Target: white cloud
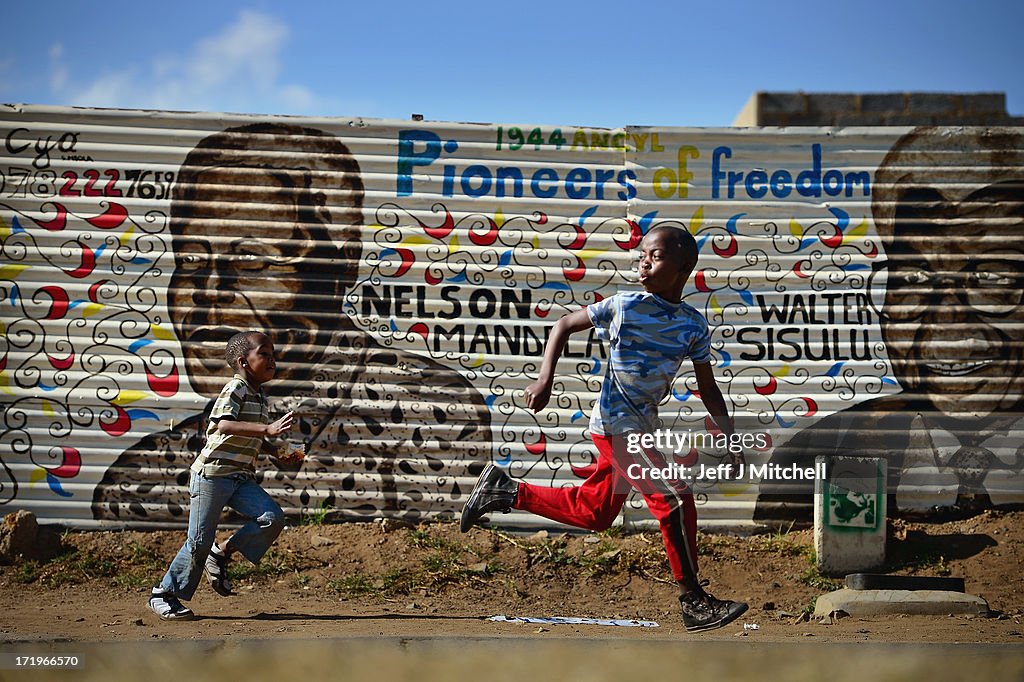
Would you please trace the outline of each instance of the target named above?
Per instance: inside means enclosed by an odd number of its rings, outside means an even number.
[[[290,110],[295,111],[311,110],[317,101],[315,94],[306,87],[299,85],[290,85],[281,88],[280,95],[281,101],[283,106]]]
[[[62,90],[65,86],[69,76],[68,69],[62,64],[61,59],[63,55],[63,45],[60,43],[55,43],[50,47],[49,54],[51,63],[50,82],[51,89],[58,91]]]
[[[88,83],[72,77],[62,61],[63,49],[58,43],[51,48],[51,85],[58,98],[69,105],[110,107],[224,111],[267,113],[296,113],[319,114],[329,107],[308,88],[300,83],[282,81],[282,54],[291,35],[288,26],[270,15],[252,11],[242,11],[234,22],[218,33],[200,38],[191,49],[184,53],[158,55],[146,64],[107,72]]]
[[[118,72],[102,76],[86,86],[75,95],[75,101],[68,103],[73,104],[83,103],[83,105],[103,107],[112,107],[123,106],[123,102],[131,100],[136,95],[138,76],[131,71]]]
[[[243,11],[237,22],[219,35],[201,40],[186,67],[186,75],[195,82],[199,89],[208,89],[240,81],[263,87],[274,87],[280,70],[278,56],[288,37],[289,32],[286,26],[280,25],[268,16],[253,11]]]

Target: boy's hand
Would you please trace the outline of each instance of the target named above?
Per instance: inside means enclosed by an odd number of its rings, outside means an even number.
[[[303,460],[305,456],[305,447],[300,443],[285,442],[281,446],[276,455],[276,459],[282,464],[288,465]]]
[[[267,425],[267,435],[272,437],[281,435],[283,433],[291,429],[294,418],[294,413],[290,411],[279,419]]]
[[[551,383],[538,380],[528,386],[524,392],[527,407],[535,412],[535,413],[545,408],[550,399],[551,389]]]

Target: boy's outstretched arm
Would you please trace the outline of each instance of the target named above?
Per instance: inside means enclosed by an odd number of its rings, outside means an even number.
[[[731,445],[733,441],[734,426],[733,422],[728,412],[728,408],[715,378],[712,366],[710,362],[693,363],[699,391],[703,403],[721,431],[726,434]],[[742,452],[734,453],[730,448],[731,464],[735,465],[744,464],[745,460]]]
[[[289,412],[277,420],[269,424],[263,424],[254,422],[240,421],[228,418],[221,418],[217,423],[217,430],[221,433],[249,437],[255,437],[278,436],[289,430],[293,426],[294,412]]]
[[[585,308],[561,317],[554,326],[546,344],[544,356],[539,374],[538,379],[527,387],[525,394],[527,407],[537,413],[546,406],[549,400],[557,361],[561,356],[571,334],[594,326]]]

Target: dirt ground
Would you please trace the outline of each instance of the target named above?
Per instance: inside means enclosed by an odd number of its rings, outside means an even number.
[[[61,538],[66,552],[49,562],[20,561],[0,568],[0,644],[171,640],[316,639],[378,637],[527,637],[539,639],[724,640],[745,636],[750,642],[905,642],[1024,643],[1024,512],[987,512],[970,518],[942,523],[889,522],[888,574],[963,577],[968,591],[987,600],[993,617],[935,616],[846,617],[828,625],[807,617],[817,596],[842,585],[814,569],[810,530],[745,537],[701,534],[701,573],[713,595],[749,602],[751,608],[739,621],[719,630],[694,636],[683,629],[659,534],[567,534],[542,531],[532,536],[479,528],[462,535],[454,523],[442,522],[410,527],[392,522],[327,524],[314,516],[286,529],[264,561],[256,568],[241,559],[230,568],[237,596],[219,597],[204,582],[190,605],[200,618],[191,622],[164,623],[146,608],[146,596],[182,542],[185,532],[68,532]],[[487,621],[493,615],[598,617],[657,621],[659,628],[504,623]]]

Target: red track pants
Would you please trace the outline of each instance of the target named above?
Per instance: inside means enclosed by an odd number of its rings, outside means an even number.
[[[643,448],[636,454],[628,452],[625,436],[610,437],[591,434],[599,453],[596,467],[587,479],[579,486],[552,488],[520,482],[515,507],[565,524],[597,531],[608,529],[621,509],[631,488],[638,490],[659,524],[673,575],[677,582],[690,579],[696,584],[697,571],[696,512],[693,495],[686,483],[680,480],[655,480],[627,475],[644,470],[667,468],[668,464],[664,456],[656,450]]]

